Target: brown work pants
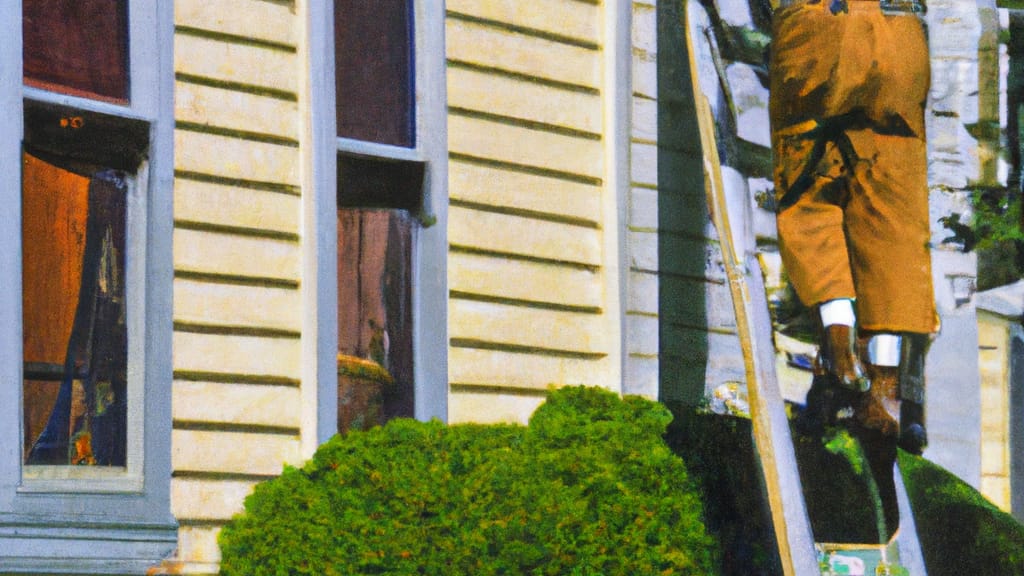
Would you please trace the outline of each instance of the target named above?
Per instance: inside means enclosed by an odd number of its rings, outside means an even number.
[[[785,271],[801,302],[809,306],[840,298],[855,298],[860,328],[872,331],[929,333],[937,329],[929,250],[929,220],[924,109],[930,78],[927,42],[921,21],[913,14],[883,15],[877,1],[850,1],[848,13],[831,14],[827,0],[815,4],[801,3],[779,10],[774,17],[770,105],[780,248]]]

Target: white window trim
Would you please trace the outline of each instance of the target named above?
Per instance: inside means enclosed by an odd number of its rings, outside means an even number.
[[[423,226],[416,229],[413,259],[413,291],[415,418],[422,420],[436,419],[448,421],[448,297],[447,274],[448,247],[447,230],[448,180],[447,97],[445,30],[445,0],[414,0],[417,121],[417,148],[426,164],[422,209]]]
[[[443,0],[414,0],[415,98],[416,106],[415,147],[407,148],[338,137],[336,131],[333,2],[318,3],[307,0],[305,25],[310,43],[306,85],[308,103],[304,137],[314,148],[306,169],[307,182],[314,182],[313,190],[304,193],[304,225],[317,232],[306,240],[304,277],[315,274],[315,282],[304,281],[304,354],[318,360],[308,363],[304,381],[314,377],[319,386],[304,393],[305,415],[317,414],[317,442],[324,442],[336,431],[337,373],[337,245],[336,212],[337,185],[336,160],[338,152],[425,163],[423,200],[417,217],[421,225],[414,228],[412,264],[413,348],[415,418],[448,420],[447,320],[447,108],[445,46],[445,9]],[[316,446],[304,440],[313,437],[313,429],[303,433],[303,452],[310,455]]]
[[[0,378],[9,385],[0,387],[0,565],[6,573],[142,573],[173,551],[177,539],[175,522],[170,512],[171,346],[172,323],[173,137],[173,0],[130,0],[130,104],[124,106],[22,86],[22,6],[19,0],[0,3],[0,22],[19,23],[7,27],[7,39],[0,47],[0,174],[20,175],[23,131],[23,99],[29,99],[147,121],[150,126],[149,156],[136,173],[128,198],[129,225],[127,233],[129,323],[129,439],[127,467],[110,470],[22,466],[22,386],[9,384],[22,382],[20,178],[8,176],[0,182],[0,199],[8,208],[0,222],[0,272],[7,288],[0,292]]]
[[[337,151],[358,155],[390,159],[402,161],[409,161],[422,162],[426,160],[422,151],[419,147],[412,148],[359,140],[350,138],[337,137]]]

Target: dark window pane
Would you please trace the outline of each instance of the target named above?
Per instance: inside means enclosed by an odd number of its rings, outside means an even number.
[[[123,102],[128,101],[128,65],[127,0],[23,0],[23,49],[24,77],[27,84],[79,95]]]
[[[23,155],[22,225],[24,404],[25,461],[29,464],[125,465],[126,439],[126,369],[127,347],[124,292],[125,270],[126,179],[122,172],[75,162],[63,167],[27,153]]]
[[[411,148],[415,146],[414,115],[412,14],[408,0],[335,0],[335,39],[337,116],[338,136]]]
[[[424,182],[425,166],[422,162],[405,161],[339,154],[337,163],[338,177],[338,205],[342,207],[361,208],[394,208],[415,212],[421,207]]]
[[[380,210],[342,209],[338,212],[338,276],[339,376],[338,389],[339,411],[339,431],[370,426],[398,416],[412,416],[414,401],[412,353],[411,278],[411,251],[414,220],[405,212]]]
[[[144,121],[80,110],[74,108],[29,100],[24,100],[24,140],[27,149],[36,156],[49,156],[62,159],[61,164],[65,166],[73,161],[93,166],[101,166],[134,173],[148,152],[150,125]]]

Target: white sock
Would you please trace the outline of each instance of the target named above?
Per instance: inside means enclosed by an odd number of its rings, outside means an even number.
[[[835,299],[821,304],[819,308],[822,322],[825,327],[835,324],[844,325],[852,327],[855,326],[855,316],[852,299]]]
[[[870,363],[877,366],[898,367],[900,363],[901,347],[902,340],[900,335],[896,334],[885,333],[873,336],[868,343],[868,356]]]

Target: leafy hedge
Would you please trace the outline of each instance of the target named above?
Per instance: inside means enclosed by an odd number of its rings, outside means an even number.
[[[287,467],[281,477],[261,484],[246,501],[245,511],[224,528],[220,537],[223,575],[346,574],[603,575],[715,574],[717,545],[701,523],[701,501],[681,461],[661,439],[672,416],[662,405],[636,397],[619,398],[616,394],[594,388],[572,387],[553,392],[533,416],[528,427],[508,425],[456,425],[396,419],[385,426],[332,439],[302,469]]]
[[[751,420],[740,418],[697,413],[687,406],[672,406],[676,417],[669,429],[667,444],[686,461],[689,472],[707,496],[704,502],[706,527],[718,538],[722,552],[721,576],[780,576],[784,573],[776,549],[770,514],[761,488],[760,471],[752,439]],[[929,576],[1024,576],[1024,526],[989,502],[977,491],[951,473],[928,460],[899,451],[899,465],[914,514],[914,520]],[[815,533],[824,541],[867,541],[875,524],[870,508],[863,505],[870,497],[845,456],[829,452],[821,441],[798,438],[794,448],[800,464],[808,512],[819,519],[813,522]],[[848,522],[833,522],[838,517]]]
[[[913,507],[917,530],[929,576],[957,576],[967,574],[974,576],[1024,576],[1024,526],[1008,514],[1000,510],[976,490],[946,470],[920,457],[900,453],[899,462]]]

